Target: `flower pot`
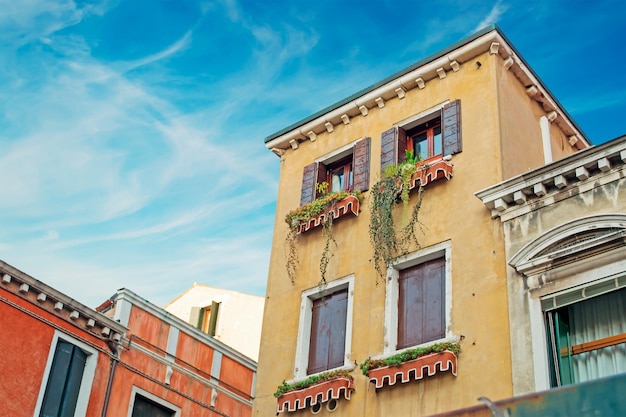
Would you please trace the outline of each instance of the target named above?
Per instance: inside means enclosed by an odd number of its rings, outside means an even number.
[[[286,411],[290,412],[305,409],[319,403],[324,403],[333,399],[337,400],[343,396],[346,400],[350,400],[350,394],[354,391],[354,387],[352,378],[344,376],[338,376],[336,378],[320,382],[302,389],[287,392],[278,398],[278,405],[277,412],[282,412]]]
[[[331,215],[334,220],[349,213],[353,213],[357,217],[360,210],[360,204],[359,200],[356,196],[350,195],[329,206],[328,209],[321,213],[312,217],[305,221],[300,223],[297,227],[297,233],[303,233],[316,227],[324,223]]]
[[[444,178],[449,180],[453,174],[453,165],[447,161],[443,160],[440,155],[419,162],[416,164],[417,170],[410,180],[410,189],[415,188],[419,183],[424,186],[431,182]]]
[[[429,354],[403,363],[399,365],[393,365],[370,369],[368,373],[370,382],[375,384],[377,390],[382,388],[386,385],[391,386],[399,382],[404,383],[433,376],[440,372],[451,371],[456,377],[457,371],[457,356],[452,352],[447,350],[442,352]]]

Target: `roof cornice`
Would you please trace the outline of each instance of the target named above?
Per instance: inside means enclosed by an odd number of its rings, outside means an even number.
[[[112,339],[119,341],[128,328],[53,288],[10,265],[0,259],[0,287],[18,296],[36,306],[82,330],[104,340]]]
[[[449,71],[457,72],[461,70],[464,63],[486,52],[500,57],[504,69],[511,71],[526,88],[529,96],[540,104],[551,122],[557,124],[567,136],[571,146],[580,149],[590,146],[589,141],[571,118],[529,67],[497,27],[493,25],[474,34],[469,37],[398,72],[389,77],[338,102],[267,137],[265,141],[266,147],[280,156],[288,149],[298,149],[299,143],[307,140],[315,141],[318,134],[325,132],[332,133],[336,125],[349,124],[351,119],[357,117],[366,117],[370,112],[385,107],[386,101],[403,99],[408,91],[416,88],[421,89],[427,88],[426,81],[444,79]]]
[[[603,144],[589,148],[524,174],[522,174],[475,193],[478,198],[491,210],[492,218],[499,217],[503,222],[571,196],[585,192],[597,187],[623,178],[626,174],[626,135]]]

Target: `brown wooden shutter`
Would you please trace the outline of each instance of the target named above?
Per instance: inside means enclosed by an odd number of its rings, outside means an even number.
[[[398,331],[397,350],[445,337],[445,260],[440,258],[400,271],[398,299]]]
[[[397,164],[404,161],[407,144],[406,133],[404,129],[396,126],[382,133],[381,140],[381,173],[388,165]]]
[[[446,104],[442,110],[442,131],[443,151],[443,155],[450,155],[458,153],[462,151],[461,119],[461,109],[460,100],[457,99],[453,102]]]
[[[309,361],[307,370],[307,374],[311,374],[342,366],[344,365],[345,347],[345,339],[347,312],[347,302],[348,296],[347,289],[334,293],[313,301],[312,312],[311,332],[309,350]]]
[[[317,163],[313,163],[304,167],[301,194],[301,199],[300,204],[301,206],[308,203],[312,202],[315,198],[316,173]]]
[[[353,154],[353,173],[354,177],[352,190],[365,191],[369,189],[370,151],[371,137],[367,137],[355,143]]]

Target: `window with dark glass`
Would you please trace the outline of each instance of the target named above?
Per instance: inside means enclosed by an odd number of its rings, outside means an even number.
[[[340,160],[332,164],[327,166],[326,178],[329,185],[329,192],[346,191],[351,191],[353,187],[353,173],[352,164],[353,160],[352,155],[348,157]]]
[[[87,357],[88,355],[78,347],[66,341],[59,339],[57,343],[39,415],[41,417],[73,417],[75,412],[77,401]]]
[[[413,151],[415,156],[419,158],[419,160],[424,160],[437,155],[441,155],[443,151],[442,140],[441,119],[437,117],[406,132],[408,139],[407,146],[407,150]]]
[[[343,366],[345,354],[346,328],[348,297],[348,288],[330,294],[326,294],[321,298],[313,300],[312,311],[311,330],[307,374],[311,374]]]
[[[438,155],[446,156],[462,152],[461,107],[460,100],[456,100],[443,106],[440,111],[405,126],[395,126],[383,132],[381,136],[381,172],[390,165],[403,163],[407,150],[414,150],[416,156],[420,156],[422,160]]]
[[[594,297],[593,295],[604,288],[591,286],[568,293],[566,297],[542,299],[548,342],[551,386],[558,386],[572,384],[626,372],[626,288],[602,294]]]
[[[401,349],[440,339],[445,337],[445,258],[438,258],[399,271],[398,306],[398,332],[396,349]]]
[[[133,407],[132,417],[173,417],[175,414],[175,412],[163,406],[140,395],[136,395]]]
[[[355,142],[354,146],[340,154],[322,161],[312,163],[304,167],[302,184],[300,205],[304,205],[313,201],[321,195],[317,185],[324,182],[328,183],[328,187],[327,192],[334,192],[343,190],[348,191],[366,191],[369,187],[369,176],[370,138],[366,137]]]

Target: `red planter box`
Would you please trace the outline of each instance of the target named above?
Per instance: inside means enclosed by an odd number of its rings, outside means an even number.
[[[353,380],[348,377],[341,376],[334,379],[321,382],[303,389],[288,392],[278,398],[278,405],[277,412],[289,411],[290,412],[305,409],[318,403],[323,403],[333,399],[338,399],[343,395],[346,400],[349,400],[351,394],[354,390]]]
[[[444,178],[449,180],[453,174],[453,165],[447,161],[443,160],[440,156],[436,156],[417,163],[417,172],[412,177],[410,181],[410,189],[415,188],[420,182],[422,186],[424,186],[431,182]]]
[[[312,217],[306,221],[300,223],[297,227],[297,232],[302,233],[307,231],[320,225],[330,216],[336,219],[345,215],[351,212],[356,216],[358,216],[360,209],[360,204],[359,200],[356,196],[350,195],[332,205],[324,212]]]
[[[369,379],[371,383],[375,383],[376,389],[382,388],[386,385],[392,386],[398,382],[405,383],[415,380],[422,379],[427,376],[432,376],[439,372],[451,371],[453,375],[457,375],[457,357],[452,351],[444,351],[437,353],[429,354],[410,361],[405,362],[397,366],[387,366],[369,370]]]

